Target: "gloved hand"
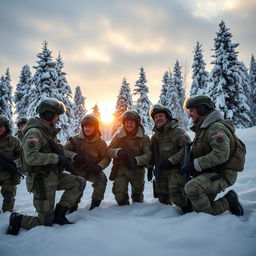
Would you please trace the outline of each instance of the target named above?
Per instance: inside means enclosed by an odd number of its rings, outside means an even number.
[[[137,166],[137,162],[134,156],[131,155],[127,150],[122,148],[123,149],[118,150],[117,154],[120,159],[124,162],[124,164],[127,168],[132,170],[136,168]]]
[[[152,167],[148,167],[147,172],[147,177],[148,181],[151,181],[153,177],[153,172],[154,168]]]
[[[82,156],[78,154],[76,154],[74,158],[74,161],[79,164],[81,164],[85,161],[84,160],[83,156]]]
[[[66,164],[67,159],[61,155],[59,153],[58,157],[58,161],[57,163],[60,167],[64,168]]]
[[[173,166],[173,165],[169,160],[165,160],[160,166],[160,169],[163,170],[170,170]]]
[[[127,151],[128,150],[126,150],[123,148],[122,148],[118,150],[117,155],[117,156],[123,160],[129,157],[129,155]]]
[[[99,175],[101,173],[102,169],[103,168],[99,165],[96,165],[90,168],[85,169],[90,173],[92,174]]]

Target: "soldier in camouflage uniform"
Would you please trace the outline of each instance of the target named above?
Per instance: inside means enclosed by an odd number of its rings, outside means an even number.
[[[205,212],[214,215],[218,215],[228,210],[233,214],[238,216],[243,215],[243,207],[239,202],[237,194],[232,189],[222,197],[217,200],[214,200],[219,193],[235,183],[237,176],[237,171],[241,171],[240,164],[241,166],[242,153],[240,156],[236,154],[237,147],[234,134],[235,128],[230,120],[224,120],[223,116],[220,111],[216,109],[212,100],[207,96],[200,95],[190,98],[186,103],[186,108],[188,109],[194,124],[191,130],[195,132],[195,138],[191,146],[190,173],[193,177],[190,181],[186,183],[185,192],[192,205],[193,210],[197,212]]]
[[[154,168],[154,173],[156,177],[156,185],[155,187],[158,198],[161,203],[168,204],[172,202],[183,210],[183,212],[188,212],[189,210],[188,202],[184,194],[184,187],[185,183],[184,178],[180,173],[180,165],[183,158],[185,144],[191,142],[191,141],[188,135],[179,125],[178,120],[173,118],[171,111],[167,108],[160,104],[155,104],[152,108],[150,112],[151,117],[154,121],[155,127],[153,128],[154,134],[151,139],[153,155],[151,163],[148,169],[148,181],[152,180],[153,166]]]
[[[76,169],[76,173],[80,176],[93,183],[92,185],[94,189],[92,196],[92,199],[90,209],[91,210],[99,206],[104,197],[105,192],[107,184],[107,180],[106,176],[103,171],[109,164],[110,160],[107,156],[107,145],[105,141],[101,137],[101,133],[99,129],[99,121],[95,116],[91,114],[86,114],[81,121],[81,129],[80,133],[69,139],[63,148],[78,153],[76,158],[77,162],[75,165]],[[87,166],[87,165],[82,168],[85,158],[84,160],[83,154],[84,154],[91,159],[91,166]],[[69,212],[75,211],[78,207],[78,201]],[[78,154],[81,152],[81,155]]]
[[[49,98],[42,101],[38,106],[37,111],[40,117],[31,118],[28,122],[24,131],[23,146],[23,167],[27,174],[26,181],[28,191],[33,193],[33,203],[39,216],[28,216],[13,212],[10,216],[7,234],[17,235],[20,228],[29,229],[39,225],[51,226],[54,223],[62,225],[70,223],[65,216],[69,208],[77,201],[85,187],[85,182],[83,178],[72,175],[62,170],[68,167],[69,160],[61,154],[55,154],[53,148],[50,143],[51,140],[57,143],[56,136],[59,130],[54,127],[59,120],[59,116],[65,112],[65,107],[63,103],[54,99]],[[54,209],[55,201],[55,195],[57,190],[65,190],[59,202]],[[64,154],[73,160],[76,154],[65,150]],[[62,147],[59,143],[58,148]]]
[[[128,110],[122,114],[122,120],[123,126],[120,131],[116,133],[109,146],[108,153],[109,157],[113,158],[113,168],[109,179],[114,181],[112,191],[119,206],[129,205],[128,186],[129,182],[131,184],[132,200],[134,202],[143,202],[144,180],[145,171],[144,167],[146,167],[151,156],[150,143],[150,139],[144,132],[140,117],[138,113],[132,110]]]
[[[28,121],[29,120],[25,117],[21,117],[23,118],[19,118],[17,122],[17,125],[18,129],[15,135],[17,137],[20,139],[21,142],[24,136],[24,134],[23,129]]]
[[[19,139],[11,135],[10,125],[8,119],[4,116],[0,114],[0,154],[4,157],[10,160],[17,160],[21,156],[22,148],[21,143]],[[13,211],[14,206],[15,202],[16,190],[16,185],[20,183],[20,176],[16,173],[12,173],[2,165],[0,167],[0,179],[1,193],[3,197],[3,201],[2,208],[3,212],[8,211]]]

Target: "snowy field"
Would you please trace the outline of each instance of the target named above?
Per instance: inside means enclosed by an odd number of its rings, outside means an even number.
[[[232,216],[227,212],[218,217],[202,213],[190,213],[183,216],[177,207],[163,205],[152,198],[152,183],[146,182],[145,188],[145,203],[128,206],[118,207],[111,192],[112,182],[108,183],[105,198],[100,207],[92,211],[88,211],[92,189],[88,182],[82,201],[79,206],[79,210],[68,217],[70,221],[76,222],[72,225],[47,227],[40,226],[28,231],[22,230],[18,236],[5,235],[9,213],[0,213],[0,256],[37,255],[62,256],[66,255],[105,256],[113,256],[117,255],[128,256],[136,255],[155,256],[199,256],[203,255],[212,256],[256,256],[256,127],[247,129],[237,131],[237,135],[247,144],[247,157],[245,171],[239,174],[238,180],[233,187],[238,193],[245,210],[245,215],[241,217]],[[35,214],[32,204],[32,196],[27,192],[24,181],[18,187],[15,209],[24,214]],[[105,171],[109,175],[110,167]],[[60,197],[59,191],[56,199]]]

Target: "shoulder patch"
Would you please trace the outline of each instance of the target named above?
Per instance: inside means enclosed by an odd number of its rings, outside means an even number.
[[[28,137],[27,140],[27,142],[39,142],[39,139],[36,137]]]
[[[219,131],[217,132],[212,134],[211,137],[212,138],[221,137],[226,135],[222,132],[220,131]]]

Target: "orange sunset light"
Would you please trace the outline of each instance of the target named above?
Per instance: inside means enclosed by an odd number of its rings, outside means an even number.
[[[113,122],[114,118],[113,114],[115,111],[115,102],[114,102],[110,100],[106,101],[103,101],[97,105],[99,105],[100,115],[101,113],[100,117],[101,121],[106,124],[111,124]]]

